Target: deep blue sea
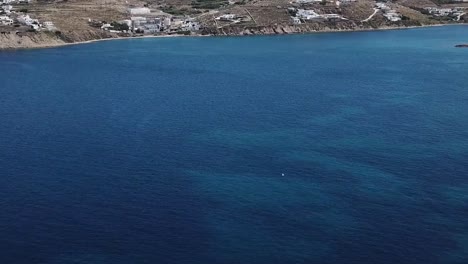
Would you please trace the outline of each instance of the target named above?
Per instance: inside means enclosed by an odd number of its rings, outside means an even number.
[[[167,38],[123,40],[39,50],[0,52],[0,264],[184,264],[464,264],[468,263],[468,49],[454,48],[455,44],[468,43],[468,25],[407,30],[256,37]]]

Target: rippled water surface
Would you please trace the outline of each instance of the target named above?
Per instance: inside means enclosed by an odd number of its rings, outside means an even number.
[[[144,39],[105,42],[61,48],[0,53],[0,262],[9,264],[142,263],[343,264],[461,264],[468,262],[468,49],[456,49],[453,45],[468,42],[467,25],[395,31],[320,34],[273,37]]]

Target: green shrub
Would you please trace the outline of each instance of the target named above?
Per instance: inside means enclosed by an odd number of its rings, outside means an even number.
[[[122,31],[126,31],[129,30],[129,26],[128,25],[124,23],[112,22],[111,25],[112,26],[114,30]]]

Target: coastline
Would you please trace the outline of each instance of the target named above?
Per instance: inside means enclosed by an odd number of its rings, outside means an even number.
[[[434,24],[410,26],[388,26],[376,28],[366,28],[344,29],[329,29],[303,32],[260,34],[200,34],[184,35],[178,34],[136,36],[124,37],[115,37],[96,39],[83,41],[48,44],[40,45],[32,47],[4,48],[0,48],[0,52],[9,51],[41,49],[56,48],[76,45],[89,44],[106,41],[139,39],[154,38],[162,38],[185,37],[237,37],[260,36],[290,35],[299,35],[323,33],[358,32],[384,31],[391,30],[399,30],[423,28],[450,26],[459,26],[468,25],[468,23],[451,23],[447,24]]]
[[[113,37],[97,39],[88,40],[84,41],[68,42],[57,43],[51,44],[47,44],[29,47],[9,48],[0,48],[0,52],[5,51],[27,50],[38,49],[43,49],[63,47],[70,46],[86,44],[90,44],[98,42],[118,40],[142,39],[147,38],[159,38],[182,37],[189,37],[204,36],[202,35],[189,35],[191,36],[183,35],[148,35],[146,36],[142,36],[120,37]]]

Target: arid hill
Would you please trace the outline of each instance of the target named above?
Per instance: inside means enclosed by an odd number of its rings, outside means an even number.
[[[372,0],[280,0],[150,0],[146,1],[130,0],[34,0],[28,3],[11,3],[10,14],[0,14],[0,16],[10,16],[15,22],[11,24],[0,23],[0,48],[8,48],[56,45],[63,43],[79,42],[106,38],[172,34],[248,35],[257,34],[284,34],[323,31],[362,30],[405,27],[468,22],[468,2],[455,2],[447,0],[402,0],[379,2]],[[21,21],[26,16],[37,20],[38,27]],[[133,8],[141,8],[134,12],[129,11]],[[41,23],[53,25],[48,27]]]

